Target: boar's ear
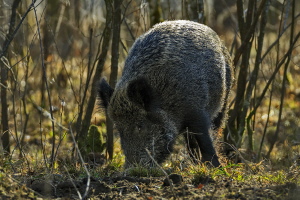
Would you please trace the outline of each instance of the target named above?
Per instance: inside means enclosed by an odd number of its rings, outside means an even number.
[[[130,100],[146,110],[148,110],[151,104],[153,99],[152,92],[150,85],[148,83],[145,78],[140,78],[130,82],[127,89],[127,93],[128,97]]]
[[[102,78],[99,84],[98,90],[98,94],[100,98],[101,101],[100,106],[105,108],[105,109],[107,108],[111,97],[114,91],[114,89],[110,87],[110,86],[106,81],[104,78]]]

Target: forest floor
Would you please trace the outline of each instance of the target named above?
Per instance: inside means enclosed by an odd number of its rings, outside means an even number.
[[[111,165],[97,167],[89,169],[90,177],[83,171],[78,171],[69,168],[67,172],[59,173],[59,169],[56,173],[39,173],[38,170],[34,172],[22,174],[13,172],[14,167],[6,168],[0,167],[0,199],[82,199],[86,196],[86,199],[145,199],[149,200],[156,199],[290,199],[299,199],[300,193],[300,170],[299,165],[295,161],[294,165],[284,170],[276,170],[268,168],[266,164],[239,164],[229,165],[220,169],[212,169],[202,165],[190,165],[184,169],[171,170],[167,169],[168,177],[162,173],[155,173],[149,176],[149,173],[153,173],[141,168],[132,168],[132,171],[125,171]]]

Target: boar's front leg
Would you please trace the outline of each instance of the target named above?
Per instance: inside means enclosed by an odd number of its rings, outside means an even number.
[[[194,134],[189,139],[195,138],[199,146],[202,158],[201,159],[202,162],[209,162],[215,167],[219,167],[220,165],[212,140],[209,133],[210,125],[210,120],[208,116],[204,111],[201,111],[197,113],[194,112],[189,114],[189,116],[185,117],[185,126],[188,127],[189,132],[192,132],[189,134]],[[192,146],[191,147],[193,150],[195,143],[191,142]],[[194,155],[194,157],[196,156],[198,155]]]
[[[219,167],[220,165],[215,149],[214,149],[212,140],[209,134],[208,135],[208,130],[207,132],[202,131],[202,133],[197,135],[196,136],[197,141],[199,145],[202,157],[202,162],[211,162],[214,167]]]

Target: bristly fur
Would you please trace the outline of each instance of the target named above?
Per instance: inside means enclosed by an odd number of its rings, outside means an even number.
[[[168,156],[172,150],[173,142],[177,135],[188,129],[195,134],[186,136],[187,147],[192,152],[197,152],[201,151],[202,161],[211,163],[216,167],[220,165],[210,134],[216,132],[223,126],[227,117],[228,100],[233,78],[233,72],[231,60],[228,52],[215,32],[207,26],[194,22],[182,20],[159,23],[135,41],[127,57],[122,75],[116,86],[115,90],[111,89],[103,78],[100,84],[99,96],[102,100],[102,106],[105,107],[110,117],[114,122],[120,134],[122,148],[126,157],[126,166],[136,163],[151,166],[151,161],[145,149],[146,147],[151,153],[153,158],[159,163],[163,162]]]

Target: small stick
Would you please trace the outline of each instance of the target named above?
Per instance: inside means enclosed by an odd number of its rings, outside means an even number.
[[[72,139],[74,143],[74,145],[78,153],[78,155],[82,164],[83,168],[84,166],[84,170],[85,170],[88,177],[87,178],[87,183],[85,192],[81,199],[86,199],[87,197],[90,186],[90,177],[91,177],[89,172],[85,164],[84,165],[84,161],[79,149],[75,139],[74,135],[72,131],[71,125],[71,123],[69,128]]]
[[[173,183],[171,182],[167,173],[155,160],[152,156],[150,152],[146,147],[145,149],[146,151],[149,156],[154,163],[154,164],[158,166],[159,169],[163,172],[167,179],[170,184],[170,187],[172,192],[175,197],[176,197],[176,194],[174,190]]]

